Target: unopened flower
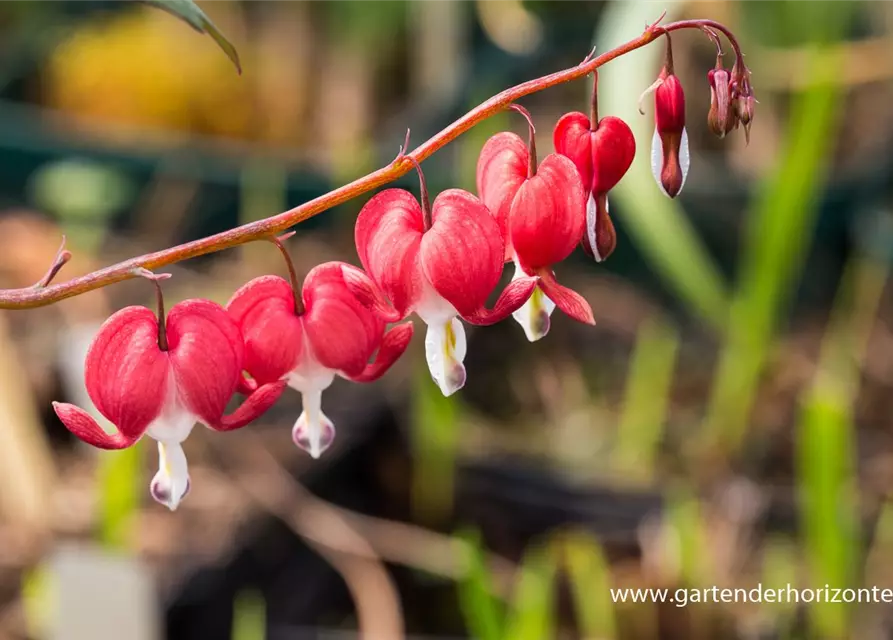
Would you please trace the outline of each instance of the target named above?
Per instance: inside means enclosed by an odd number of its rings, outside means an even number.
[[[250,281],[238,290],[227,304],[227,310],[241,330],[245,344],[245,369],[258,384],[267,384],[282,380],[302,394],[303,411],[292,429],[293,442],[317,459],[331,444],[335,435],[334,425],[322,411],[321,396],[337,375],[356,382],[371,382],[384,374],[405,350],[412,336],[413,327],[410,322],[387,330],[385,321],[352,294],[345,281],[345,273],[349,273],[354,280],[369,279],[361,270],[341,262],[328,262],[317,266],[309,272],[299,290],[293,267],[282,244],[276,240],[286,259],[292,279],[291,283],[278,276],[263,276]]]
[[[643,94],[642,98],[649,93],[654,92],[655,118],[655,131],[652,139],[651,162],[652,173],[662,192],[669,197],[675,198],[683,187],[689,168],[690,161],[688,139],[685,123],[685,98],[683,88],[673,69],[672,49],[669,34],[666,34],[667,42],[666,60],[658,78]]]
[[[620,118],[609,116],[599,119],[597,107],[597,91],[598,77],[596,72],[593,87],[591,113],[589,117],[580,112],[572,112],[564,115],[555,126],[553,140],[556,152],[567,157],[573,161],[583,181],[587,201],[586,222],[582,245],[586,253],[601,262],[611,254],[616,246],[616,233],[608,211],[608,193],[627,172],[635,156],[635,139],[628,125]]]
[[[152,497],[174,511],[189,490],[190,484],[186,458],[182,446],[197,421],[215,430],[226,431],[244,426],[265,412],[281,394],[284,384],[275,382],[258,387],[233,414],[222,415],[242,376],[243,344],[238,328],[223,308],[208,300],[190,299],[175,305],[165,317],[160,288],[158,292],[159,315],[144,307],[132,306],[115,313],[101,326],[90,347],[85,361],[85,380],[87,391],[97,410],[118,428],[115,433],[107,433],[86,410],[70,404],[53,402],[54,409],[67,428],[83,441],[102,449],[121,449],[131,446],[145,434],[158,441],[159,469],[150,486]]]
[[[733,99],[733,107],[736,119],[743,125],[746,141],[749,143],[750,130],[754,116],[756,101],[750,81],[750,71],[739,59],[733,67],[732,71],[733,75],[732,81],[735,88]]]
[[[708,113],[708,127],[713,134],[723,139],[737,124],[737,112],[733,108],[731,78],[727,70],[722,67],[721,61],[718,56],[716,67],[708,72],[708,81],[710,85],[711,101]]]
[[[566,258],[582,238],[586,224],[586,192],[580,175],[571,159],[556,153],[550,154],[537,166],[533,124],[529,121],[530,136],[528,144],[512,132],[498,133],[488,140],[481,151],[477,167],[477,187],[482,200],[503,228],[510,251],[507,257],[515,262],[517,278],[533,275],[539,276],[538,290],[514,316],[530,341],[538,340],[548,333],[550,325],[550,315],[556,306],[573,318],[585,323],[594,324],[591,308],[582,296],[557,282],[552,267]]]
[[[407,317],[414,310],[427,325],[426,354],[430,373],[444,395],[452,394],[464,385],[466,377],[463,361],[466,351],[465,331],[459,317],[472,324],[487,325],[497,322],[519,308],[530,296],[537,280],[532,277],[523,277],[509,284],[500,295],[492,310],[485,307],[488,297],[497,285],[503,269],[505,249],[498,224],[481,201],[467,191],[452,189],[440,193],[431,206],[421,169],[416,164],[421,184],[421,204],[409,191],[389,188],[370,199],[360,212],[355,227],[356,246],[362,264],[373,281],[394,307],[394,319]],[[362,283],[356,282],[354,289],[362,294]],[[367,299],[376,293],[366,287]]]

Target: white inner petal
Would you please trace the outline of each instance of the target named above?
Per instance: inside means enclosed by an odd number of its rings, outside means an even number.
[[[181,442],[171,441],[164,442],[158,441],[159,459],[159,468],[150,485],[150,491],[154,499],[174,511],[187,493],[190,487],[187,460]]]
[[[298,367],[286,376],[288,385],[302,393],[303,411],[293,427],[292,436],[295,444],[306,451],[315,459],[319,458],[331,444],[335,435],[334,425],[321,410],[321,393],[330,386],[334,380],[335,372],[325,367],[315,359],[310,341],[305,339],[302,355]]]
[[[538,341],[548,333],[550,326],[550,317],[555,307],[555,303],[537,286],[528,300],[517,310],[512,314],[514,319],[520,324],[530,342]],[[527,275],[516,261],[513,281]],[[593,247],[595,246],[593,239]]]
[[[443,322],[437,322],[428,324],[425,342],[427,363],[432,377],[444,395],[448,396],[465,386],[466,374],[463,363],[467,346],[464,328],[459,318],[453,317]]]
[[[159,468],[150,485],[150,492],[155,499],[174,511],[189,490],[189,477],[186,457],[181,444],[189,435],[195,424],[200,419],[185,408],[179,396],[173,375],[169,375],[167,392],[161,413],[150,424],[146,432],[149,436],[158,441],[159,459]]]
[[[681,139],[679,155],[679,159],[682,175],[682,180],[680,186],[680,193],[684,186],[687,175],[689,171],[690,161],[689,142],[688,140],[687,129],[683,128]]]
[[[595,259],[600,262],[604,258],[598,253],[596,228],[597,218],[597,206],[594,192],[590,194],[587,204],[586,219],[586,231],[590,246],[592,249]]]
[[[195,423],[199,421],[198,417],[188,411],[181,401],[172,373],[168,377],[168,389],[161,412],[149,425],[146,432],[152,438],[159,441],[182,442],[188,437]]]
[[[322,390],[309,390],[302,393],[303,411],[293,427],[292,436],[295,444],[310,454],[314,459],[318,459],[331,445],[335,436],[335,430],[334,425],[322,411],[321,404]]]
[[[662,183],[661,176],[663,161],[663,149],[662,140],[655,127],[655,130],[652,138],[651,157],[651,167],[653,176],[659,188],[664,195],[668,195]],[[686,152],[687,154],[687,145]]]
[[[415,306],[415,311],[424,322],[429,325],[446,323],[450,319],[458,315],[457,310],[447,300],[440,296],[431,284],[424,278],[422,286],[422,291],[418,301]]]

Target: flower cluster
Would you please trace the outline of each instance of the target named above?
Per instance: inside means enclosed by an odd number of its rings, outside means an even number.
[[[560,118],[552,131],[555,151],[538,160],[533,119],[523,106],[509,105],[528,120],[528,140],[508,131],[493,135],[481,149],[476,170],[477,194],[450,188],[430,201],[422,168],[404,146],[397,161],[409,160],[418,172],[420,197],[397,187],[382,191],[366,202],[355,223],[355,244],[362,269],[340,261],[317,265],[300,281],[281,239],[268,237],[283,254],[289,278],[270,275],[255,278],[237,290],[225,307],[199,299],[182,301],[165,314],[159,276],[141,269],[139,274],[154,281],[158,294],[157,313],[143,307],[126,307],[104,322],[86,357],[86,386],[96,409],[118,429],[108,434],[87,411],[69,404],[53,403],[57,414],[72,434],[103,450],[129,447],[146,434],[159,443],[159,470],[150,484],[152,497],[174,510],[189,490],[189,474],[182,444],[198,421],[217,432],[240,428],[266,412],[289,385],[302,394],[303,410],[292,429],[293,442],[317,459],[332,444],[336,428],[322,410],[322,394],[337,376],[359,383],[379,379],[407,349],[413,334],[412,313],[426,324],[425,351],[430,374],[445,396],[465,386],[466,324],[491,325],[512,315],[531,342],[543,338],[549,331],[551,313],[557,308],[580,323],[595,324],[590,304],[577,292],[559,283],[554,269],[579,246],[598,262],[606,260],[616,247],[616,233],[608,210],[608,195],[631,167],[637,144],[627,124],[615,116],[599,117],[596,73],[589,115],[575,111]],[[683,89],[674,71],[668,30],[666,61],[654,86],[655,131],[652,146],[652,165],[659,188],[670,198],[680,194],[689,166]],[[711,102],[707,123],[720,136],[741,124],[748,135],[755,105],[748,72],[739,58],[729,74],[719,60],[709,75]],[[508,261],[514,264],[515,275],[488,306]],[[246,397],[232,414],[224,411],[236,392]]]

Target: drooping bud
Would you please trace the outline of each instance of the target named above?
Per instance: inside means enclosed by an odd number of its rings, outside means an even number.
[[[733,108],[736,120],[742,124],[744,128],[746,141],[749,143],[749,134],[754,115],[756,101],[754,96],[752,87],[749,79],[750,71],[743,63],[737,62],[733,68],[733,76],[732,81],[736,87],[735,95],[733,97]]]
[[[722,67],[720,59],[717,57],[717,66],[708,72],[708,81],[710,85],[711,97],[711,102],[708,114],[708,127],[718,138],[724,138],[736,125],[738,118],[733,106],[731,84],[731,78],[729,72]]]
[[[651,164],[654,177],[663,193],[672,198],[676,197],[683,187],[688,171],[690,162],[687,133],[685,127],[685,100],[683,88],[678,78],[674,73],[671,43],[667,34],[667,47],[666,62],[657,80],[645,93],[654,91],[655,115],[655,130],[652,141]]]

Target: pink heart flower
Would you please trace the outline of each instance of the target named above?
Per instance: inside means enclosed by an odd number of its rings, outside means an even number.
[[[574,163],[560,154],[550,154],[537,166],[533,124],[525,110],[513,105],[528,118],[530,137],[528,146],[515,133],[503,132],[495,135],[488,140],[481,151],[477,166],[477,188],[482,200],[504,230],[510,251],[506,257],[515,261],[515,279],[534,275],[539,276],[538,289],[514,315],[530,341],[546,336],[550,325],[550,314],[556,305],[568,315],[582,322],[595,324],[590,306],[579,294],[557,282],[552,267],[566,258],[581,240],[586,222],[584,185]]]
[[[588,117],[579,111],[563,115],[553,131],[553,140],[556,151],[572,160],[577,168],[587,192],[586,228],[583,234],[583,247],[585,252],[600,262],[606,259],[616,247],[616,233],[608,212],[607,195],[626,173],[634,159],[636,147],[633,135],[628,125],[620,118],[609,116],[600,119]]]
[[[388,189],[376,195],[363,208],[356,221],[355,238],[360,260],[374,283],[393,305],[393,318],[400,319],[415,311],[427,325],[426,352],[429,371],[445,396],[452,394],[465,384],[466,374],[463,362],[466,351],[465,333],[459,317],[472,324],[486,325],[498,322],[520,307],[533,291],[536,281],[532,276],[518,279],[504,289],[492,309],[486,308],[487,299],[500,280],[504,263],[504,246],[498,225],[482,202],[466,191],[455,189],[443,191],[430,206],[423,175],[417,164],[422,192],[421,204],[410,192],[400,189]],[[368,299],[375,299],[376,291],[357,282],[354,288]]]
[[[347,286],[345,274],[354,282],[366,282],[369,287],[375,286],[361,270],[341,262],[327,262],[316,267],[308,273],[299,294],[295,277],[292,284],[278,276],[263,276],[250,281],[237,291],[227,305],[227,310],[243,334],[246,354],[244,369],[254,378],[254,383],[262,385],[282,380],[302,394],[303,411],[293,427],[293,442],[317,459],[331,444],[335,435],[334,425],[321,410],[321,396],[337,375],[356,382],[370,382],[382,376],[405,350],[413,334],[413,323],[406,323],[387,330],[385,320],[359,300]],[[292,275],[294,270],[281,244]]]
[[[243,367],[243,344],[238,328],[222,307],[208,300],[190,299],[175,305],[165,319],[159,290],[159,315],[144,307],[130,306],[115,313],[100,328],[89,349],[85,364],[85,379],[87,391],[97,410],[118,429],[113,433],[106,432],[88,412],[72,404],[53,402],[54,409],[67,428],[83,441],[102,449],[121,449],[131,446],[145,434],[158,441],[160,465],[150,487],[154,498],[174,511],[189,489],[188,467],[182,444],[198,421],[217,431],[228,431],[242,427],[260,416],[278,399],[285,385],[274,381],[255,390],[233,414],[224,415],[225,408],[237,388]]]

